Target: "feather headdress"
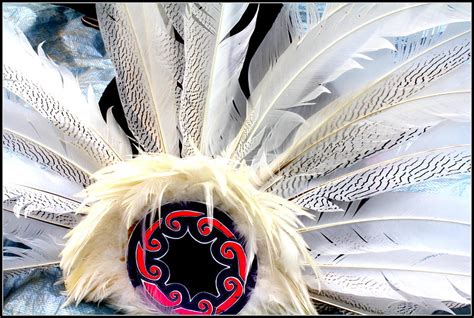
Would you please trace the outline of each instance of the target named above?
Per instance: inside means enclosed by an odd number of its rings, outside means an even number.
[[[140,153],[134,155],[129,138],[109,110],[104,122],[91,88],[85,98],[73,74],[47,57],[39,45],[36,53],[20,30],[4,22],[3,101],[4,120],[3,145],[10,158],[3,170],[15,168],[22,173],[7,178],[3,189],[4,261],[7,273],[60,262],[68,298],[64,306],[83,301],[103,302],[125,313],[222,314],[314,314],[329,306],[361,314],[431,314],[440,310],[447,312],[470,305],[470,200],[445,190],[470,180],[471,165],[470,108],[471,6],[463,3],[280,4],[269,24],[263,27],[266,4],[209,3],[127,4],[97,4],[97,14],[103,41],[116,70],[116,83],[126,122]],[[71,196],[81,190],[80,198]]]

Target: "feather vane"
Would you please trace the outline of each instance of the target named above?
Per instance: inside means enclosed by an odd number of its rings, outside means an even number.
[[[165,17],[158,4],[97,4],[99,23],[103,32],[104,42],[117,71],[117,82],[120,97],[128,124],[132,132],[139,143],[147,152],[163,152],[178,155],[178,136],[176,114],[178,106],[177,93],[176,89],[183,63],[181,56],[181,43],[176,42],[174,35],[171,31],[172,25],[165,25]]]

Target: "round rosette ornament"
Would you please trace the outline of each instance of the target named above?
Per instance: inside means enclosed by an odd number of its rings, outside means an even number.
[[[255,177],[247,166],[222,159],[211,159],[204,157],[193,157],[182,159],[165,155],[143,155],[108,167],[94,174],[96,181],[84,191],[85,198],[79,212],[87,215],[81,223],[68,234],[68,241],[62,253],[61,265],[68,295],[68,303],[85,301],[104,301],[122,311],[137,314],[151,313],[162,314],[198,314],[315,313],[304,280],[302,270],[312,262],[303,239],[297,232],[298,216],[307,215],[299,207],[277,196],[256,190]]]
[[[150,213],[134,226],[128,245],[127,265],[129,276],[134,287],[142,292],[143,296],[149,299],[151,303],[164,312],[183,314],[234,314],[239,312],[247,302],[256,281],[257,273],[257,258],[253,260],[252,264],[248,264],[243,237],[239,236],[231,219],[221,211],[215,208],[213,212],[213,218],[208,217],[206,205],[197,202],[167,204],[161,207],[161,218],[154,213]]]

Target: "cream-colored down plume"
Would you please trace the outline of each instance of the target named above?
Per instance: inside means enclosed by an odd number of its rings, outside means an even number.
[[[235,163],[220,158],[211,160],[206,157],[192,157],[181,159],[167,155],[143,155],[131,160],[119,163],[101,170],[94,175],[97,181],[83,192],[86,197],[78,211],[87,215],[85,219],[67,235],[68,241],[62,253],[61,267],[64,271],[64,277],[68,295],[68,302],[99,301],[106,299],[110,304],[134,314],[152,312],[138,297],[129,279],[125,260],[128,240],[127,230],[150,211],[160,212],[160,206],[166,203],[178,201],[202,201],[207,203],[209,213],[215,206],[227,212],[235,222],[238,232],[243,235],[247,243],[247,258],[251,260],[257,255],[259,267],[256,285],[242,314],[272,313],[277,314],[314,314],[315,310],[311,303],[302,274],[303,264],[312,262],[304,241],[296,230],[299,223],[297,216],[309,215],[296,205],[272,194],[259,191],[252,184],[253,173],[248,166],[237,167]]]

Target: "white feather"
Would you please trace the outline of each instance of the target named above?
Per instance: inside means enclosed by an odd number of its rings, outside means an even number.
[[[413,97],[375,111],[370,114],[350,122],[342,127],[316,141],[298,158],[279,171],[283,179],[272,185],[272,190],[281,195],[288,196],[296,194],[307,185],[307,180],[324,176],[340,168],[344,168],[367,157],[395,147],[403,147],[426,134],[430,135],[431,130],[445,123],[460,123],[469,121],[471,116],[471,95],[470,88],[465,86],[471,85],[467,64],[449,75],[442,81],[433,85],[421,94],[417,94]],[[445,146],[460,140],[452,139],[436,145]],[[460,124],[452,124],[453,129],[457,129]],[[419,149],[411,146],[411,150]],[[447,137],[452,136],[451,132]],[[432,139],[438,141],[442,140]]]
[[[243,154],[244,143],[249,141],[257,133],[269,112],[275,109],[285,109],[294,105],[304,102],[303,98],[320,85],[324,85],[331,79],[337,78],[341,74],[351,69],[338,67],[347,62],[354,54],[386,47],[379,44],[375,45],[382,36],[400,36],[430,28],[442,24],[469,20],[469,15],[446,4],[387,4],[371,4],[363,5],[347,4],[309,31],[299,43],[292,43],[261,82],[252,95],[250,102],[250,107],[248,120],[254,120],[249,131],[242,131],[235,146],[238,160]],[[345,23],[339,23],[343,18]],[[338,74],[333,73],[336,69]]]
[[[66,136],[68,141],[101,165],[105,165],[121,159],[121,154],[116,153],[116,148],[123,149],[123,144],[128,143],[124,134],[121,139],[108,139],[104,132],[108,130],[105,122],[99,120],[98,108],[97,104],[93,105],[86,101],[82,94],[77,81],[71,73],[63,67],[58,66],[46,57],[39,46],[37,55],[32,49],[24,35],[18,30],[6,23],[4,33],[5,46],[3,68],[4,87],[18,96],[35,109],[62,132]]]
[[[3,153],[4,167],[9,167],[3,170],[3,180],[4,184],[13,183],[20,183],[23,185],[39,189],[69,198],[73,198],[75,194],[83,190],[83,186],[66,178],[62,177],[39,164],[16,154],[3,147]]]
[[[90,172],[98,170],[101,166],[84,153],[66,141],[67,137],[58,129],[51,124],[50,122],[34,109],[29,107],[14,94],[4,89],[3,92],[3,113],[6,119],[4,123],[4,128],[26,137],[53,150],[77,165]]]
[[[436,94],[446,93],[469,92],[471,77],[469,67],[465,62],[469,57],[469,35],[466,31],[467,25],[463,24],[446,33],[433,45],[412,51],[409,59],[397,63],[392,55],[383,50],[364,72],[359,72],[330,87],[334,95],[348,95],[343,98],[337,98],[308,119],[295,136],[293,144],[272,162],[268,170],[274,173],[278,172],[285,177],[309,172],[317,166],[320,173],[331,171],[330,167],[326,168],[320,163],[325,160],[336,168],[345,161],[345,165],[352,163],[352,159],[378,151],[386,141],[399,139],[400,135],[416,127],[423,129],[437,121],[451,118],[457,120],[464,116],[464,121],[470,114],[467,104],[457,105],[459,114],[452,110],[435,106],[432,111],[429,103],[423,103],[424,99],[419,99],[420,107],[417,115],[412,114],[407,125],[401,109],[411,109],[404,104],[414,104],[417,97],[430,96],[435,100]],[[351,153],[339,156],[326,156],[327,149],[331,144],[347,151],[352,148]],[[355,83],[363,87],[359,91],[351,92],[350,83]],[[364,81],[374,75],[374,81],[368,84]],[[401,120],[387,120],[388,116],[395,116]],[[294,185],[292,191],[296,191],[303,185]],[[262,175],[262,179],[268,179],[269,175]],[[356,143],[361,143],[361,146],[353,148]],[[417,120],[418,113],[424,116]],[[464,46],[463,50],[458,50],[458,46]],[[466,95],[465,103],[471,97]],[[439,62],[430,63],[433,59]],[[326,101],[321,100],[323,107]],[[452,54],[453,50],[460,54]],[[434,116],[427,116],[431,112]],[[335,149],[334,154],[340,151]],[[388,115],[383,116],[384,111]]]
[[[170,25],[166,25],[158,4],[97,4],[99,23],[103,32],[104,42],[117,71],[117,81],[120,97],[130,129],[142,147],[148,152],[163,152],[178,155],[178,137],[176,115],[178,104],[176,89],[181,61],[179,43],[175,41]]]
[[[455,144],[447,147],[435,148],[406,155],[402,155],[357,169],[320,184],[290,199],[307,208],[316,210],[329,211],[327,207],[319,206],[316,198],[320,196],[330,199],[349,201],[365,198],[400,188],[407,185],[448,176],[469,173],[471,169],[470,145]]]
[[[184,154],[188,155],[194,152],[194,148],[201,153],[213,156],[218,155],[236,134],[241,123],[243,114],[239,113],[239,108],[242,113],[245,107],[245,100],[238,81],[248,47],[249,41],[255,27],[257,12],[249,24],[238,33],[230,36],[230,32],[237,24],[248,8],[248,4],[215,4],[187,4],[185,24],[185,54],[187,63],[185,73],[184,87],[179,118],[184,140],[183,147]],[[193,47],[186,43],[194,43]]]
[[[16,184],[6,184],[3,188],[3,208],[14,212],[17,217],[21,216],[37,219],[49,223],[69,228],[72,228],[78,224],[81,218],[73,214],[80,204],[80,202],[73,200],[51,193],[42,190]]]
[[[25,218],[18,218],[12,213],[4,210],[2,215],[3,217],[3,231],[4,245],[6,240],[23,244],[23,246],[14,247],[14,246],[4,246],[3,253],[4,269],[10,269],[36,266],[59,261],[59,254],[64,245],[63,236],[67,233],[67,229],[49,224],[36,220]],[[22,247],[27,246],[28,248]]]
[[[5,128],[3,131],[3,146],[15,153],[34,162],[41,164],[45,168],[71,181],[84,186],[91,184],[90,172],[81,167],[74,162],[63,155],[27,137]]]
[[[244,112],[246,99],[243,95],[239,82],[239,79],[248,48],[250,38],[255,28],[258,11],[258,7],[254,16],[250,23],[240,32],[229,37],[229,33],[234,24],[226,25],[224,24],[237,23],[249,5],[245,4],[227,4],[222,7],[222,24],[216,36],[216,47],[213,60],[204,117],[203,128],[203,135],[201,141],[201,150],[205,153],[211,156],[218,155],[232,139],[237,133],[243,118],[243,114],[238,111]]]
[[[444,306],[441,302],[452,301],[469,304],[470,264],[470,241],[465,240],[469,232],[471,217],[469,212],[470,200],[466,201],[459,198],[436,194],[424,193],[395,192],[383,194],[360,202],[353,202],[345,208],[345,213],[317,213],[315,220],[304,220],[305,226],[301,230],[321,271],[323,284],[321,295],[343,302],[347,306],[385,312],[380,306],[383,302],[378,298],[387,298],[395,302],[411,302],[425,312],[430,314]],[[396,308],[391,306],[388,310],[402,310],[400,303]],[[310,285],[312,280],[308,277]]]

